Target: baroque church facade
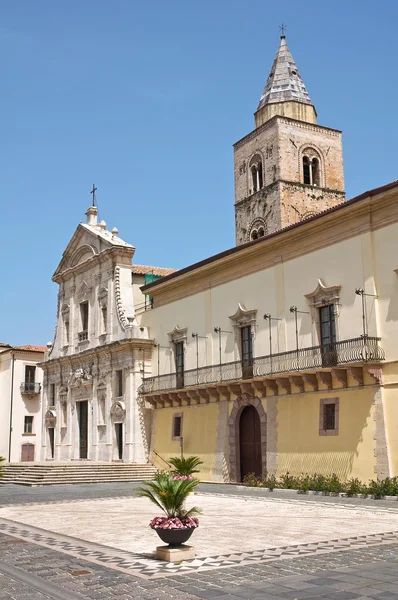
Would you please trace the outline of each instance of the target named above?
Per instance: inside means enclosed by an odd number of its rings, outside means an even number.
[[[52,279],[59,285],[56,331],[54,341],[42,366],[44,373],[43,385],[44,421],[42,460],[58,460],[63,461],[85,459],[102,461],[123,460],[127,462],[145,463],[148,459],[148,441],[151,430],[147,412],[137,404],[137,391],[145,371],[145,363],[151,354],[152,344],[146,327],[139,326],[136,313],[145,308],[145,299],[140,290],[145,280],[145,273],[153,273],[154,268],[131,264],[135,248],[121,239],[116,228],[109,231],[104,221],[98,222],[98,208],[91,205],[86,214],[88,222],[79,224]],[[171,273],[171,269],[154,269],[158,275]]]
[[[45,411],[43,458],[148,461],[163,469],[165,459],[180,453],[199,455],[203,462],[201,478],[216,481],[241,481],[246,474],[322,472],[365,480],[398,473],[398,437],[396,399],[398,354],[394,342],[398,320],[397,248],[398,241],[398,183],[392,183],[345,202],[341,131],[318,125],[316,111],[283,36],[255,115],[255,129],[234,145],[236,247],[175,272],[159,271],[160,278],[150,283],[132,279],[134,248],[98,223],[95,206],[87,210],[88,224],[79,225],[53,278],[60,285],[56,337],[44,367]]]

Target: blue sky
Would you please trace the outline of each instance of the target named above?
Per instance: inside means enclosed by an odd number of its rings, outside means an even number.
[[[361,2],[305,3],[289,0],[279,3],[252,0],[249,5],[237,0],[190,1],[83,0],[2,0],[0,6],[0,74],[1,78],[0,199],[2,205],[0,327],[0,340],[15,344],[44,344],[54,336],[57,286],[50,280],[64,249],[90,203],[90,188],[95,181],[100,214],[110,228],[117,225],[121,237],[136,246],[135,262],[179,268],[234,245],[233,166],[232,144],[253,129],[253,115],[279,43],[279,24],[287,23],[287,41],[318,113],[318,123],[343,130],[347,198],[397,179],[397,124],[396,29],[398,6],[393,0],[384,0],[381,6],[367,0]]]

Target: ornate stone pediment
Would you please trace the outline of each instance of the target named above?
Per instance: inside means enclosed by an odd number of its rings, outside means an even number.
[[[176,343],[183,341],[186,341],[188,328],[187,327],[183,328],[182,328],[177,325],[176,325],[172,331],[167,333],[169,337],[171,342]]]
[[[91,289],[86,282],[87,281],[83,281],[83,282],[79,288],[77,295],[79,302],[90,299],[89,298],[91,293]]]
[[[116,420],[124,420],[126,415],[126,410],[125,403],[122,401],[117,401],[112,404],[110,411],[111,416]]]
[[[45,422],[47,427],[55,427],[56,419],[56,412],[55,408],[50,408],[52,409],[48,409],[45,414]]]
[[[255,322],[256,317],[257,309],[246,310],[239,302],[236,312],[228,318],[233,322],[235,326],[243,326],[251,324]]]
[[[106,287],[102,287],[99,291],[98,296],[98,301],[101,308],[107,308],[108,302],[108,290]]]
[[[340,285],[330,286],[329,287],[325,286],[321,279],[318,279],[317,285],[313,292],[305,295],[312,305],[316,307],[325,304],[338,303],[339,299],[339,294],[341,287]]]

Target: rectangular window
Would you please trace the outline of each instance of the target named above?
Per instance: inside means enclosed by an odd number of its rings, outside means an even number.
[[[319,435],[327,436],[328,435],[338,435],[339,423],[339,398],[329,398],[325,399],[320,399],[320,412]]]
[[[35,382],[35,375],[36,367],[34,366],[25,366],[25,383],[34,384]]]
[[[184,342],[175,342],[175,357],[176,369],[177,389],[180,389],[184,387]]]
[[[53,384],[50,384],[50,392],[49,397],[50,405],[53,406],[55,405],[55,384],[51,383]]]
[[[252,329],[251,325],[241,327],[241,346],[242,368],[242,374],[243,378],[251,378],[253,375],[253,348],[252,333]]]
[[[24,433],[27,434],[32,434],[33,432],[33,416],[25,416],[24,419]]]
[[[65,320],[67,321],[64,321],[64,341],[65,345],[69,345],[69,320]]]
[[[107,309],[106,307],[102,307],[101,311],[102,317],[101,329],[101,333],[104,334],[107,332]]]
[[[89,314],[89,305],[88,301],[87,301],[80,304],[81,325],[81,331],[83,332],[87,332],[88,330]]]
[[[115,371],[115,396],[118,397],[122,397],[123,395],[123,372],[122,370],[119,370]]]
[[[319,308],[320,338],[322,358],[322,364],[326,366],[330,365],[337,364],[336,337],[335,310],[334,304],[326,305]]]
[[[183,417],[182,413],[178,413],[173,415],[172,430],[172,439],[176,440],[182,437],[182,423]]]

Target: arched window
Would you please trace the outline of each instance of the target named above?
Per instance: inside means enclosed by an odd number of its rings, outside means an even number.
[[[303,160],[303,170],[304,184],[311,184],[311,176],[310,161],[308,157],[304,155]]]
[[[317,186],[321,186],[320,166],[320,162],[319,158],[315,155],[315,151],[307,147],[306,153],[303,157],[302,161],[303,177],[303,183],[307,185]]]
[[[267,232],[266,224],[262,218],[259,218],[255,219],[250,228],[249,239],[249,241],[253,241],[265,236]]]
[[[261,155],[257,154],[251,159],[250,163],[251,185],[251,190],[253,194],[263,188],[263,167]]]

